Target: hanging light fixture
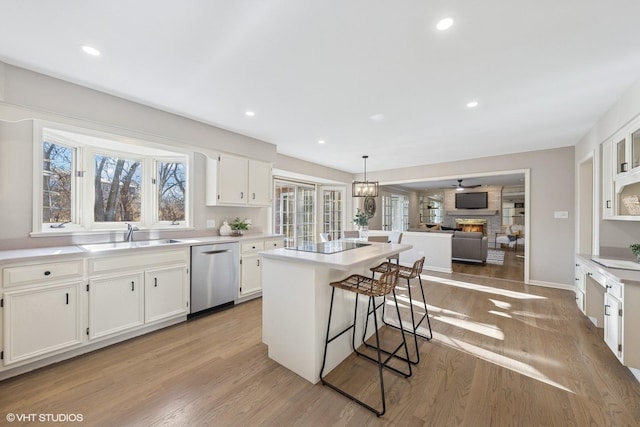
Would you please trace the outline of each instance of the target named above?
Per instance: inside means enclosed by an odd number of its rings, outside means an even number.
[[[377,197],[379,184],[377,181],[373,181],[369,182],[366,177],[366,161],[368,157],[367,155],[361,156],[364,160],[364,181],[354,181],[352,184],[352,197]]]

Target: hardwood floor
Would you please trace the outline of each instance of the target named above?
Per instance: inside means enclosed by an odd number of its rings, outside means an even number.
[[[188,425],[235,426],[351,426],[374,425],[405,426],[635,426],[640,425],[640,385],[603,343],[601,333],[577,309],[572,292],[524,285],[520,282],[468,276],[424,273],[434,337],[432,341],[419,340],[421,360],[408,380],[386,372],[387,412],[381,419],[325,386],[311,384],[270,360],[261,341],[261,300],[254,300],[215,314],[175,326],[30,373],[0,382],[0,418],[3,425],[6,414],[82,414],[84,425],[127,426]],[[350,357],[331,373],[333,380],[346,382],[353,392],[374,400],[378,393],[374,365],[362,358]],[[397,339],[398,332],[384,327],[385,340]]]
[[[489,263],[483,265],[478,263],[454,261],[452,264],[453,273],[457,273],[510,280],[520,281],[524,281],[524,251],[520,248],[516,251],[512,248],[496,248],[495,250],[504,252],[504,261],[502,265],[491,264]]]

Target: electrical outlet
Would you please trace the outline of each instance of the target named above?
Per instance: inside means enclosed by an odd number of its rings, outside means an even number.
[[[554,211],[554,218],[559,219],[568,219],[568,212],[566,211]]]
[[[215,228],[216,224],[214,219],[211,219],[206,221],[206,227],[209,228]]]

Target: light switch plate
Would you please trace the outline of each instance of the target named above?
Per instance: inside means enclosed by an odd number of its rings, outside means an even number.
[[[559,219],[568,219],[568,211],[554,211],[554,218]]]
[[[213,219],[206,221],[206,227],[209,228],[215,228],[215,220]]]

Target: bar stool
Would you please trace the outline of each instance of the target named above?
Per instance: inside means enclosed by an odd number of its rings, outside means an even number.
[[[394,269],[383,273],[378,280],[357,274],[352,275],[341,281],[330,283],[332,290],[325,345],[320,377],[322,384],[328,386],[343,395],[349,398],[374,413],[379,417],[385,413],[386,409],[383,375],[383,367],[407,378],[412,375],[411,364],[407,363],[408,371],[404,372],[387,364],[394,356],[408,362],[409,354],[404,332],[402,331],[402,343],[392,351],[381,350],[378,326],[378,319],[376,311],[373,311],[377,354],[377,359],[358,351],[355,347],[355,334],[358,306],[358,298],[360,294],[370,297],[367,309],[367,325],[371,305],[375,306],[374,297],[386,297],[389,293],[393,293],[398,317],[400,313],[395,293],[395,288],[398,278],[398,270]],[[352,349],[358,355],[376,363],[378,368],[382,406],[381,411],[352,395],[335,385],[328,382],[323,376],[327,353],[328,344],[345,333],[352,329]],[[356,294],[353,323],[343,330],[332,337],[329,337],[334,297],[336,287]],[[403,346],[407,359],[396,355]],[[382,361],[382,352],[389,355]]]
[[[390,262],[384,262],[377,266],[370,269],[373,277],[377,273],[385,274],[393,269],[398,269],[399,273],[399,278],[406,279],[410,303],[410,309],[412,326],[412,330],[407,330],[402,323],[400,316],[397,317],[401,328],[397,326],[387,323],[384,316],[385,310],[384,306],[386,305],[384,300],[374,309],[378,309],[381,304],[383,306],[382,320],[385,325],[398,329],[412,333],[414,337],[414,342],[416,350],[416,359],[409,361],[414,364],[418,364],[420,360],[417,339],[418,336],[428,341],[432,339],[432,331],[428,314],[427,305],[423,286],[420,275],[423,269],[425,257],[414,262],[413,267],[408,267],[394,264]],[[416,324],[410,282],[410,280],[418,278],[425,312]],[[418,328],[425,319],[426,318],[429,331],[429,336],[424,335],[417,332]]]

